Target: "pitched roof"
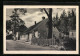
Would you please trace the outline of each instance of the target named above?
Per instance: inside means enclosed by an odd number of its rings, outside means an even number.
[[[41,21],[37,23],[37,24],[32,26],[27,29],[29,30],[26,30],[26,33],[28,33],[38,29],[42,24],[46,24],[48,20],[49,19],[45,19]],[[60,26],[56,26],[56,28],[59,32],[63,32],[62,31],[59,27]],[[52,26],[54,27],[54,25]],[[54,23],[53,22],[53,24],[54,24]],[[54,29],[54,30],[55,30],[56,29]]]
[[[49,20],[47,19],[42,20],[41,22],[38,23],[40,24],[36,24],[38,25],[31,30],[32,31],[36,30],[43,24],[47,24],[45,23]]]
[[[47,22],[48,20],[49,19],[45,19],[41,21],[37,23],[37,24],[30,27],[28,29],[26,32],[27,33],[31,32],[38,29],[38,26],[39,28],[42,24]]]
[[[37,24],[30,27],[26,30],[26,33],[32,32],[30,31],[37,26],[41,21],[37,23]]]

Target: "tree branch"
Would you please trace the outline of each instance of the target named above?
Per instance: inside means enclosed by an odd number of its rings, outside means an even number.
[[[43,9],[47,15],[48,17],[49,15],[45,8],[43,8]]]

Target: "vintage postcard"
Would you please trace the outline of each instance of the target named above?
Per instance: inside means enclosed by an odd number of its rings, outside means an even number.
[[[72,6],[68,5],[69,6],[65,5],[60,5],[62,6],[56,5],[4,5],[3,8],[3,35],[4,33],[3,38],[3,53],[6,54],[79,54],[79,6],[75,5],[70,5]]]

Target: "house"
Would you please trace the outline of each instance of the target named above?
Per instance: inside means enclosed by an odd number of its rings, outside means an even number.
[[[48,19],[45,19],[44,17],[41,19],[43,20],[37,23],[36,22],[35,20],[35,24],[29,28],[26,32],[26,33],[28,36],[29,41],[31,41],[31,40],[33,37],[38,38],[42,39],[40,38],[47,39],[48,35],[48,29],[47,25]],[[56,38],[59,38],[59,34],[60,34],[59,30],[55,27],[53,25],[53,36],[54,34]]]
[[[70,30],[69,33],[69,37],[72,38],[76,38],[76,30]]]

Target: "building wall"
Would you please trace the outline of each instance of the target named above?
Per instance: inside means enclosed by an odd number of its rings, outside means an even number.
[[[47,23],[42,23],[42,24],[38,29],[39,34],[40,33],[41,38],[47,38],[48,36],[48,28],[46,24]],[[51,33],[57,37],[59,37],[60,32],[58,30],[55,26],[55,29],[54,26],[52,31],[54,31]]]
[[[47,38],[48,36],[48,29],[46,25],[43,25],[45,26],[41,26],[39,29],[39,32],[42,37]],[[59,37],[59,35],[60,33],[56,27],[54,28],[53,26],[53,28],[52,32],[53,30],[52,34],[56,36],[58,39]]]
[[[76,36],[76,32],[69,32],[69,37],[71,38],[75,38]]]
[[[34,32],[36,33],[35,34],[36,38],[42,38],[46,39],[48,36],[48,28],[47,24],[46,24],[48,20],[43,20],[37,27],[36,26],[34,30],[38,30]],[[61,33],[57,30],[58,29],[53,27],[53,34],[57,37],[59,37],[59,33]],[[32,34],[33,34],[33,33],[32,32]],[[30,36],[30,38],[31,38],[31,37]]]
[[[28,36],[26,33],[24,36],[23,34],[20,38],[20,40],[27,40]]]
[[[48,34],[48,29],[46,23],[43,22],[39,28],[38,27],[38,31],[41,37],[39,38],[47,38]]]
[[[32,37],[32,33],[30,33],[29,36],[29,41],[31,41]]]
[[[16,32],[16,37],[18,40],[18,32]]]
[[[55,35],[58,39],[60,34],[60,33],[56,27],[53,27],[53,35]]]

